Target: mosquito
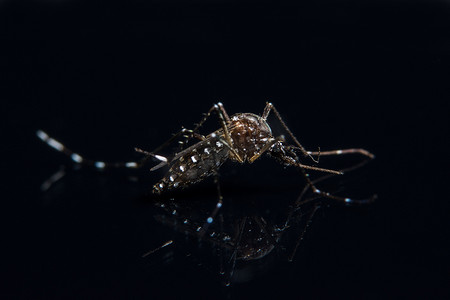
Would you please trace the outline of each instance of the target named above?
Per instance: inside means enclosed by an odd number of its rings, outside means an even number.
[[[374,155],[365,149],[356,148],[327,151],[308,151],[303,147],[283,120],[279,112],[272,103],[267,102],[262,115],[251,113],[239,113],[229,116],[222,103],[218,102],[211,107],[198,124],[192,129],[183,128],[162,145],[151,152],[136,148],[135,150],[145,155],[139,162],[127,162],[109,163],[87,159],[74,152],[41,130],[37,130],[37,136],[51,147],[67,155],[77,164],[91,165],[98,169],[113,168],[142,168],[152,157],[160,162],[149,170],[153,171],[165,166],[170,168],[162,179],[153,186],[153,193],[160,194],[170,190],[186,188],[213,176],[217,187],[218,199],[215,207],[200,231],[203,233],[212,222],[223,204],[223,199],[218,178],[218,169],[228,160],[240,163],[253,163],[263,155],[267,154],[283,165],[297,168],[305,179],[307,186],[316,195],[350,204],[366,203],[374,200],[372,199],[360,200],[337,196],[318,189],[309,177],[308,170],[337,175],[343,175],[342,171],[322,168],[300,162],[300,155],[317,165],[320,156],[352,154],[360,154],[373,160]],[[193,139],[198,140],[194,144],[168,157],[156,154],[161,150],[181,137],[185,141],[178,141],[184,145]],[[200,128],[214,112],[218,118],[220,128],[206,136],[199,133]],[[289,143],[284,135],[274,136],[267,120],[272,111],[293,144]]]

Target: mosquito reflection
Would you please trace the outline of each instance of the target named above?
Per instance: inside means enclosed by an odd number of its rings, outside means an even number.
[[[230,208],[224,209],[203,235],[198,234],[202,228],[204,216],[208,214],[208,201],[178,200],[155,202],[158,212],[154,215],[154,219],[161,224],[172,229],[174,238],[148,253],[152,254],[167,246],[172,246],[178,242],[183,243],[182,251],[186,251],[186,256],[213,271],[224,285],[229,285],[234,282],[247,281],[262,271],[267,271],[270,266],[280,261],[292,260],[295,256],[299,245],[321,203],[315,199],[306,198],[305,201],[298,201],[291,203],[278,198],[277,203],[283,207],[268,208],[262,205],[253,209],[249,209],[251,199],[246,202],[239,199],[230,204]]]

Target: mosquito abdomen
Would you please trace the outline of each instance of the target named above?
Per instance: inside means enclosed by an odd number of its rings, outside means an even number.
[[[213,135],[204,140],[188,148],[177,154],[169,164],[170,168],[168,172],[158,183],[153,186],[153,192],[157,193],[176,188],[183,188],[199,182],[208,177],[218,170],[223,163],[229,158],[229,149],[219,135]]]

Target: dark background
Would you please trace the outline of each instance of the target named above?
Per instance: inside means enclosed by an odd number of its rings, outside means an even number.
[[[443,1],[280,1],[192,1],[35,1],[0,1],[0,97],[2,101],[3,199],[2,274],[2,299],[179,298],[374,298],[449,298],[449,233],[448,160],[450,77],[450,3]],[[170,228],[155,222],[154,197],[148,196],[150,187],[163,173],[117,171],[100,173],[84,169],[73,172],[69,159],[45,146],[34,135],[39,127],[84,156],[110,161],[139,159],[132,147],[152,150],[182,126],[192,127],[213,104],[221,100],[229,113],[244,112],[262,113],[266,100],[274,103],[296,136],[309,150],[364,147],[378,156],[365,167],[343,177],[330,180],[322,188],[360,199],[377,193],[379,199],[368,207],[348,207],[333,204],[323,205],[314,218],[294,262],[287,264],[285,253],[278,248],[272,254],[278,259],[252,280],[225,288],[213,266],[215,259],[202,254]],[[299,175],[265,158],[250,166],[227,165],[220,176],[228,215],[240,210],[239,204],[259,210],[294,200],[304,184]],[[206,212],[215,205],[214,184],[209,181],[186,192],[186,197],[205,199],[200,205]],[[67,165],[67,175],[45,193],[38,187],[62,165]],[[176,244],[144,260],[141,255],[172,238]],[[321,161],[321,166],[332,167],[335,162],[350,163],[351,158],[341,157]],[[129,181],[129,174],[140,178],[137,182]],[[216,126],[211,121],[203,133]]]

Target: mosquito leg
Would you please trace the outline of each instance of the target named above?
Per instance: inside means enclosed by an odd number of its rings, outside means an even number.
[[[322,168],[306,165],[299,163],[296,162],[294,165],[299,167],[303,169],[307,169],[316,171],[328,173],[336,175],[341,175],[344,174],[340,171],[333,170],[329,169]]]
[[[300,143],[298,140],[291,131],[283,120],[281,116],[278,111],[272,103],[267,102],[262,117],[263,120],[266,120],[271,110],[272,111],[273,111],[275,115],[281,124],[284,129],[292,139],[297,146],[305,157],[308,156],[312,160],[317,163],[317,162]]]
[[[230,136],[227,124],[230,122],[230,119],[224,108],[222,103],[219,102],[218,104],[214,104],[204,116],[194,129],[193,132],[195,133],[204,123],[210,116],[212,112],[216,112],[218,116],[220,125],[221,125],[225,139],[225,141],[233,155],[234,155],[239,162],[243,162],[242,158],[239,156],[235,149],[234,149],[232,140]],[[212,133],[215,134],[217,133]]]
[[[214,209],[202,227],[199,233],[199,237],[202,238],[206,232],[212,222],[213,222],[216,215],[222,206],[223,204],[223,198],[221,192],[219,180],[217,171],[214,178],[214,181],[217,188],[218,200]]]
[[[161,162],[157,165],[151,168],[150,171],[153,171],[158,169],[168,164],[168,159],[165,157],[160,155],[154,154],[165,147],[174,141],[179,135],[183,134],[183,137],[185,137],[187,142],[187,140],[192,138],[196,138],[202,141],[206,138],[205,137],[197,133],[195,133],[191,130],[184,128],[182,128],[182,130],[178,132],[178,133],[174,135],[168,140],[152,152],[150,152],[143,150],[139,148],[135,148],[135,151],[144,154],[148,156],[153,157],[160,161]],[[180,143],[183,145],[186,143],[182,142]]]
[[[52,148],[64,154],[73,160],[77,164],[81,164],[91,166],[101,170],[107,168],[140,168],[144,163],[148,161],[148,157],[146,157],[137,162],[111,162],[97,161],[85,158],[84,157],[68,148],[58,141],[48,135],[48,134],[41,130],[38,130],[36,133],[39,139],[40,139]]]
[[[245,227],[247,221],[247,217],[244,217],[240,222],[238,235],[236,239],[232,254],[229,261],[230,266],[230,270],[228,274],[228,277],[226,282],[226,286],[228,286],[231,284],[231,280],[233,276],[235,268],[237,257],[237,252],[240,245]]]
[[[220,275],[224,275],[225,274],[223,261],[224,249],[223,251],[222,247],[218,247],[219,265],[219,271]],[[223,234],[224,230],[223,227],[224,219],[222,214],[219,215],[220,221],[220,234]]]
[[[225,122],[230,122],[230,119],[222,103],[220,101],[219,103],[215,104],[210,108],[208,112],[204,114],[203,118],[201,120],[196,126],[193,131],[193,132],[197,132],[199,129],[206,121],[210,116],[213,111],[216,111],[217,113],[222,115]]]
[[[143,258],[144,258],[162,249],[163,248],[168,246],[172,244],[173,242],[173,240],[170,240],[166,242],[160,246],[150,251],[149,251],[141,256]]]
[[[311,198],[303,200],[304,196],[311,186],[310,184],[307,184],[302,191],[296,201],[296,207],[301,206],[306,203],[318,198]],[[343,198],[347,204],[365,204],[373,202],[378,196],[374,195],[367,199],[357,199]],[[358,169],[367,164],[371,160],[365,160],[346,168],[339,170],[342,173],[346,173]],[[312,185],[314,186],[318,183],[326,180],[334,176],[333,174],[327,174],[329,175],[322,176],[316,179],[311,181]],[[348,150],[352,150],[347,153],[361,153],[358,151],[353,151],[353,148]],[[336,151],[328,151],[331,152],[336,152],[340,150],[334,150]],[[345,155],[346,150],[342,150]],[[329,155],[335,155],[333,153]],[[360,149],[355,149],[358,150]]]
[[[228,144],[231,148],[232,149],[230,149],[239,162],[243,162],[242,158],[240,157],[233,147],[233,143],[231,138],[229,132],[226,119],[230,120],[222,104],[219,101],[219,104],[214,105],[213,108],[217,113],[222,129],[224,133],[225,139]]]
[[[333,195],[327,192],[322,191],[316,188],[315,184],[310,179],[308,174],[306,173],[304,168],[299,168],[304,176],[305,180],[306,180],[308,185],[312,190],[314,193],[327,198],[341,202],[343,202],[349,204],[367,204],[373,202],[377,197],[378,196],[374,195],[370,198],[366,199],[353,199],[346,197],[342,197]]]
[[[198,134],[198,131],[200,128],[207,120],[211,115],[212,112],[215,111],[220,110],[222,114],[223,114],[229,119],[227,114],[221,103],[220,103],[213,105],[208,111],[208,112],[203,114],[203,118],[201,119],[199,123],[195,124],[195,126],[193,130],[185,130],[183,136],[185,138],[184,141],[179,141],[182,147],[181,150],[182,150],[184,145],[187,144],[192,137],[196,137],[200,139],[200,140],[204,140],[206,138],[202,135]]]
[[[354,199],[335,196],[328,193],[318,190],[315,186],[316,182],[317,183],[325,180],[335,175],[326,175],[319,178],[315,180],[310,180],[308,175],[302,168],[301,170],[308,183],[302,191],[295,203],[295,205],[292,209],[287,219],[289,220],[294,211],[300,207],[321,197],[324,197],[341,202],[345,202],[347,204],[367,204],[372,202],[378,197],[374,194],[371,198],[365,199]],[[289,261],[292,261],[299,246],[310,224],[313,217],[319,206],[316,204],[313,209],[309,216],[305,227],[298,239],[293,251],[289,258]],[[360,163],[342,170],[342,172],[347,172],[359,168],[367,163],[367,160]],[[304,200],[302,199],[306,192],[311,187],[316,195],[317,196]],[[288,226],[287,221],[285,226]]]
[[[316,155],[325,156],[336,155],[355,154],[360,154],[369,157],[370,159],[374,159],[375,155],[364,149],[358,148],[351,148],[349,149],[343,149],[327,151],[308,151],[306,152],[310,155]]]
[[[79,154],[73,151],[58,141],[48,135],[45,131],[39,130],[36,133],[39,139],[40,139],[53,149],[63,153],[74,161],[75,163],[84,165],[93,166],[98,169],[113,168],[141,168],[149,159],[151,157],[158,159],[161,163],[151,169],[155,170],[167,164],[167,158],[153,153],[155,153],[166,147],[179,137],[180,135],[193,137],[203,141],[205,137],[186,128],[182,128],[182,129],[161,145],[152,152],[148,152],[137,148],[134,149],[138,152],[146,154],[147,156],[137,162],[111,162],[97,161],[85,158]]]
[[[307,200],[302,200],[304,196],[310,187],[310,185],[306,185],[297,199],[296,204],[296,206],[300,206],[315,199],[316,198],[305,199]],[[363,161],[358,163],[352,166],[339,170],[343,173],[346,173],[360,168],[365,165],[369,162],[369,160],[365,160]],[[315,185],[320,182],[324,181],[334,176],[333,174],[330,174],[323,176],[316,179],[311,182]],[[359,201],[357,200],[352,200],[355,201]]]
[[[263,113],[261,117],[264,121],[267,120],[268,116],[269,116],[270,112],[273,108],[273,104],[268,102],[266,102],[266,105],[264,109]]]
[[[329,177],[319,178],[318,180],[314,181],[311,180],[305,170],[313,170],[338,175],[342,175],[343,173],[342,171],[338,171],[310,166],[299,163],[295,158],[286,155],[279,158],[287,165],[294,166],[298,168],[303,175],[307,183],[307,185],[304,190],[301,194],[299,198],[301,198],[308,188],[311,188],[314,193],[321,196],[331,199],[349,204],[364,204],[372,202],[376,199],[376,195],[375,195],[368,199],[357,200],[346,197],[341,197],[333,195],[327,192],[320,191],[315,185],[314,183],[325,179]],[[356,165],[344,170],[352,170],[360,165]]]
[[[230,118],[227,113],[225,109],[224,108],[223,104],[220,102],[217,103],[217,104],[221,112],[224,117],[226,122],[229,123],[231,122]]]
[[[167,147],[167,146],[171,144],[178,138],[182,135],[185,139],[185,141],[178,141],[181,145],[182,146],[186,144],[190,139],[194,137],[200,140],[204,140],[206,138],[205,137],[201,135],[196,133],[192,130],[183,127],[180,131],[175,134],[173,134],[171,138],[170,138],[158,147],[151,152],[152,153],[156,153]]]
[[[375,159],[375,155],[364,149],[358,148],[352,148],[348,149],[343,149],[327,151],[320,152],[308,151],[309,154],[314,155],[321,155],[328,156],[335,155],[356,154],[360,154],[365,156],[371,159]],[[369,160],[365,160],[357,164],[341,170],[339,171],[343,174],[361,167],[366,164],[367,164]],[[301,205],[300,202],[304,203],[304,201],[300,201],[305,193],[309,189],[310,185],[306,185],[299,197],[297,201],[298,205]],[[334,175],[326,175],[312,181],[314,185],[319,182],[323,181],[333,176]],[[349,199],[347,203],[352,203],[352,201],[357,201],[362,204],[367,200],[363,200],[363,203],[361,203],[361,200],[355,200]],[[377,196],[373,196],[370,200],[370,202],[374,200],[372,198]],[[311,201],[308,198],[307,202]]]
[[[253,220],[258,224],[259,228],[263,231],[265,235],[272,245],[277,246],[278,244],[278,240],[275,238],[273,236],[267,229],[267,223],[262,217],[258,218],[259,217],[253,217]]]
[[[60,169],[44,182],[41,186],[41,191],[46,191],[55,183],[65,176],[66,172],[65,171],[65,167],[61,165]]]
[[[181,131],[184,140],[179,140],[178,142],[180,145],[180,151],[184,150],[185,146],[192,138],[195,138],[201,141],[205,140],[206,138],[202,135],[196,132],[193,131],[195,130],[191,130],[184,128]]]
[[[315,214],[319,207],[318,205],[315,205],[313,209],[308,216],[307,221],[306,219],[306,224],[299,237],[298,238],[293,250],[291,254],[288,259],[291,263],[293,259],[300,244],[303,239],[306,232]]]
[[[257,159],[272,146],[276,143],[280,141],[284,141],[284,136],[280,136],[280,137],[270,139],[260,150],[249,159],[249,162],[252,163]]]
[[[148,161],[150,157],[154,157],[162,161],[155,169],[156,169],[167,163],[167,159],[165,158],[161,160],[162,156],[158,156],[153,153],[155,153],[166,147],[181,135],[185,137],[185,142],[194,137],[201,140],[206,138],[196,132],[214,110],[218,113],[225,136],[231,146],[231,142],[225,121],[229,122],[229,118],[222,104],[218,103],[212,107],[198,125],[192,130],[184,128],[174,135],[160,146],[151,152],[145,152],[147,156],[137,162],[108,162],[91,160],[84,157],[68,148],[60,142],[49,136],[46,132],[39,130],[36,133],[38,137],[49,146],[58,151],[63,153],[70,158],[76,163],[86,165],[93,166],[98,169],[113,168],[140,168]],[[181,144],[185,144],[182,141]],[[144,150],[138,152],[144,152]]]

